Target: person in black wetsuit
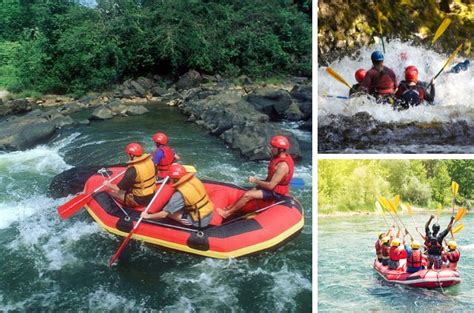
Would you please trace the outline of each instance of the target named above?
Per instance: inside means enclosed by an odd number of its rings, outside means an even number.
[[[428,269],[432,269],[433,265],[435,269],[441,269],[442,265],[442,254],[443,250],[442,243],[444,239],[451,229],[454,221],[453,215],[449,224],[445,230],[438,234],[440,229],[440,225],[436,223],[432,225],[432,232],[429,227],[429,226],[435,215],[431,215],[425,226],[426,240],[425,242],[428,250]]]

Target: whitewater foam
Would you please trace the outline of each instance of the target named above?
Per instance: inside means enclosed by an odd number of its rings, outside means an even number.
[[[474,103],[472,99],[474,87],[474,72],[472,67],[466,71],[455,74],[442,73],[436,82],[436,94],[434,106],[419,106],[406,111],[397,112],[387,105],[380,105],[369,99],[362,97],[346,100],[326,97],[325,95],[332,95],[347,96],[348,88],[337,81],[325,72],[326,67],[319,67],[318,72],[319,78],[318,82],[319,92],[318,96],[319,116],[323,117],[329,114],[342,114],[348,116],[352,116],[359,112],[368,112],[377,120],[387,122],[396,122],[407,123],[415,121],[422,122],[433,122],[466,121],[470,123],[474,120]],[[409,65],[417,65],[421,81],[429,81],[442,67],[449,56],[439,54],[431,50],[415,46],[409,42],[402,42],[398,40],[394,40],[386,44],[385,64],[394,70],[399,82],[404,76],[404,68]],[[370,55],[377,47],[364,47],[352,56],[347,56],[329,65],[350,84],[355,84],[354,72],[359,68],[369,69],[371,66]],[[408,59],[403,61],[400,57],[401,52],[407,52]],[[455,58],[451,65],[464,60]],[[324,117],[319,121],[324,124]]]

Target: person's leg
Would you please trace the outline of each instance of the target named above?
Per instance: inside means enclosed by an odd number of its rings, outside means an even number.
[[[126,197],[125,191],[121,190],[120,190],[116,192],[114,191],[110,191],[109,194],[114,198],[122,202],[123,203],[125,203],[125,195]]]
[[[219,215],[220,215],[224,218],[226,218],[232,214],[233,213],[239,210],[248,202],[255,199],[263,199],[263,191],[261,190],[252,189],[245,192],[243,196],[233,204],[225,210],[221,209],[217,209]]]

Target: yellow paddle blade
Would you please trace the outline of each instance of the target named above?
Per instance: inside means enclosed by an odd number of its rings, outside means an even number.
[[[390,209],[388,203],[387,199],[385,197],[381,196],[380,195],[379,200],[380,204],[386,209],[388,210]]]
[[[463,44],[460,44],[454,52],[446,62],[444,65],[440,70],[435,76],[433,79],[434,80],[441,74],[446,67],[454,58],[460,50],[462,48]]]
[[[191,173],[195,173],[197,172],[195,167],[191,165],[183,165],[183,166],[186,170],[186,172]]]
[[[459,208],[457,213],[455,217],[455,222],[457,222],[463,218],[467,213],[467,209],[465,208]]]
[[[394,204],[396,209],[398,209],[398,208],[400,204],[400,196],[398,195],[396,195],[393,200],[394,200]]]
[[[439,219],[442,207],[442,205],[440,204],[438,204],[437,211],[437,219]]]
[[[434,44],[438,38],[442,35],[450,24],[451,23],[451,19],[447,17],[442,22],[435,33],[433,40],[432,39],[432,44]]]
[[[452,181],[451,188],[453,196],[456,196],[458,192],[459,188],[459,185],[454,181]]]
[[[379,202],[377,201],[375,202],[376,212],[380,212],[379,211],[383,214],[384,214],[383,210]]]
[[[326,72],[337,80],[344,84],[349,88],[352,89],[352,87],[337,73],[332,69],[332,68],[328,67],[326,68]]]
[[[409,214],[409,215],[413,217],[413,211],[410,204],[407,202],[405,205]]]
[[[379,32],[381,34],[382,34],[382,30],[381,19],[382,14],[379,9],[380,8],[376,7],[376,13],[378,22]]]
[[[388,202],[390,210],[396,214],[397,210],[397,207],[395,205],[395,201],[393,200],[389,200]]]
[[[463,224],[459,224],[453,228],[451,232],[453,233],[451,234],[456,234],[460,232],[460,231],[464,229],[464,225]]]

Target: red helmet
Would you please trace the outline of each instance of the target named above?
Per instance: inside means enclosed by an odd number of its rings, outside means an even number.
[[[134,156],[142,156],[143,154],[143,150],[141,145],[137,143],[131,143],[126,146],[125,151],[128,154]]]
[[[356,81],[360,83],[365,77],[366,73],[367,72],[363,69],[358,69],[355,73],[355,75]]]
[[[168,138],[164,133],[160,132],[158,132],[153,136],[153,140],[156,144],[160,144],[163,145],[167,144]]]
[[[418,80],[418,71],[416,67],[414,66],[410,66],[406,68],[405,73],[405,80],[409,82],[415,82],[415,84]]]
[[[169,176],[174,179],[178,179],[182,177],[187,173],[186,168],[182,165],[178,163],[174,163],[170,166],[169,171]]]
[[[279,135],[277,135],[272,138],[270,143],[273,147],[281,149],[285,149],[285,150],[289,149],[289,142],[287,137]]]

